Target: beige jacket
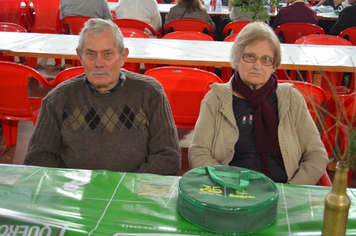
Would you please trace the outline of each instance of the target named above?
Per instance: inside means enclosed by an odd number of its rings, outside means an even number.
[[[311,117],[302,94],[288,84],[279,84],[276,93],[278,101],[279,122],[278,131],[278,137],[288,179],[287,183],[301,185],[315,185],[325,171],[328,160],[327,154],[314,121]],[[239,137],[239,131],[236,124],[232,106],[232,86],[231,81],[225,84],[214,84],[210,86],[212,90],[206,96],[202,102],[200,114],[196,125],[193,140],[189,150],[189,160],[191,168],[214,165],[228,165],[233,158],[234,154],[234,147]]]

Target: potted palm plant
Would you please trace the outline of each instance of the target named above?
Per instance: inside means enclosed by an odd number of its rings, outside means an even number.
[[[270,8],[275,10],[275,9],[279,10],[282,6],[280,3],[281,0],[233,0],[232,6],[235,7],[239,7],[239,10],[243,13],[250,13],[252,18],[252,21],[258,21],[256,20],[269,22],[270,16],[268,10],[268,6],[270,6]]]

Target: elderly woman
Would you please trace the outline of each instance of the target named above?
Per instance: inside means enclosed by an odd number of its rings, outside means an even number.
[[[189,150],[189,160],[191,168],[214,165],[229,165],[247,168],[262,172],[276,182],[303,185],[315,185],[325,171],[328,160],[326,151],[322,143],[316,126],[309,112],[302,94],[289,84],[278,84],[278,79],[272,72],[280,65],[281,59],[280,43],[272,29],[267,25],[261,22],[255,22],[247,25],[238,35],[231,50],[231,63],[236,73],[227,84],[211,84],[211,89],[202,102],[200,114],[196,124],[193,140]]]

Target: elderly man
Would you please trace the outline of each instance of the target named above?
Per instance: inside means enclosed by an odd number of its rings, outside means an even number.
[[[338,35],[339,34],[344,30],[351,27],[356,27],[356,0],[348,0],[348,2],[351,6],[345,8],[341,11],[337,21],[331,29],[330,32],[330,34],[334,35]]]
[[[86,23],[79,37],[77,52],[86,73],[62,83],[54,89],[44,98],[40,115],[29,144],[24,164],[52,167],[109,170],[113,171],[151,173],[169,175],[174,175],[180,170],[180,151],[176,129],[167,98],[161,85],[153,78],[127,71],[121,69],[127,58],[129,51],[124,46],[123,37],[118,27],[110,21],[97,18],[93,18]]]
[[[316,12],[308,6],[307,6],[305,1],[301,0],[287,0],[287,3],[292,3],[291,5],[281,8],[276,16],[275,20],[272,27],[275,29],[280,25],[287,23],[297,22],[306,23],[317,24],[318,20]]]

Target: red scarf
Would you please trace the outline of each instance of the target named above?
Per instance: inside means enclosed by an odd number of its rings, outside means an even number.
[[[269,153],[280,165],[284,166],[283,160],[278,140],[278,116],[268,101],[269,98],[275,93],[278,83],[278,79],[273,73],[269,79],[259,90],[252,90],[242,81],[237,70],[232,82],[233,88],[246,99],[247,103],[255,110],[254,115],[256,144],[256,164],[260,163],[257,158],[261,158],[262,167],[260,168],[262,173],[263,173],[270,177],[270,169],[268,159]]]

